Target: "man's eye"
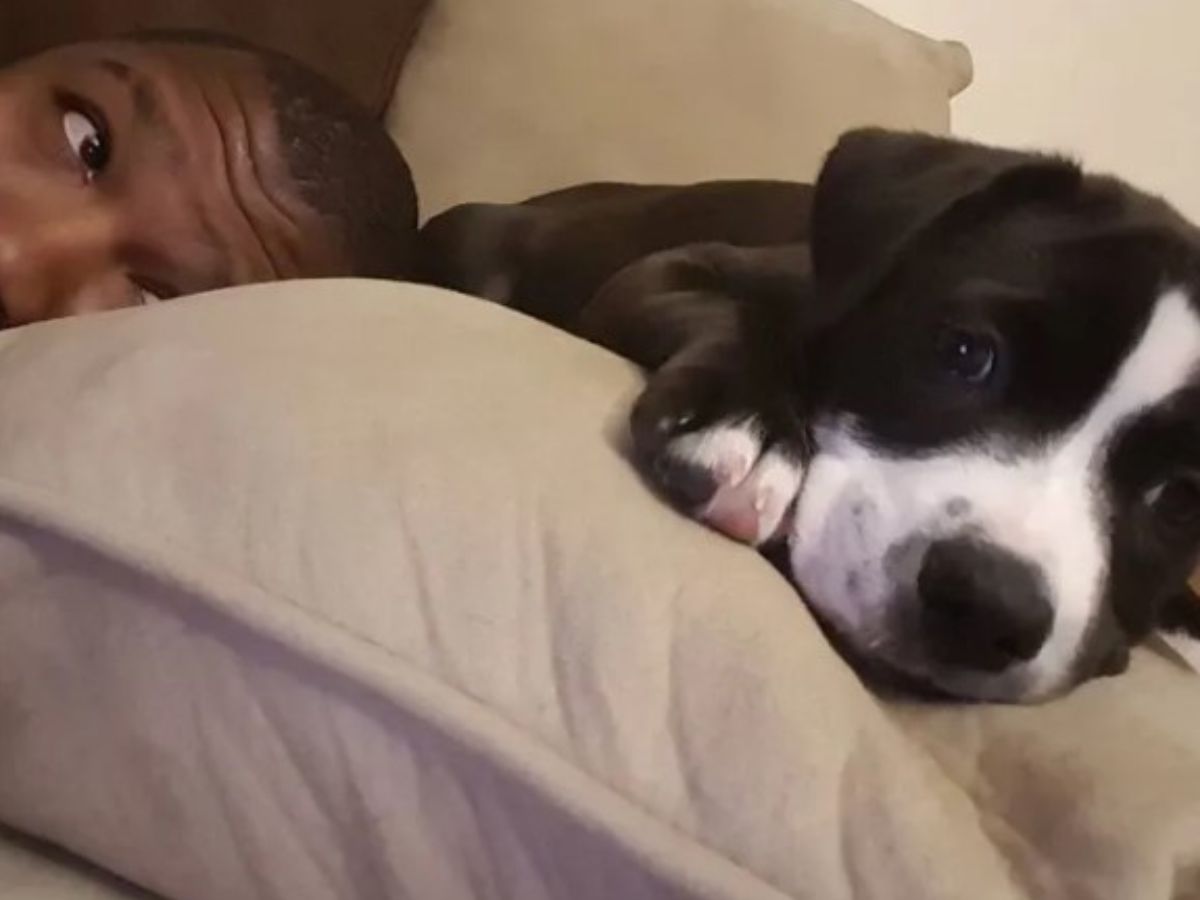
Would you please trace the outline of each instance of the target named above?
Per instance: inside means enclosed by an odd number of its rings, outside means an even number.
[[[110,143],[103,124],[95,121],[93,117],[78,110],[66,110],[62,118],[62,127],[67,140],[73,152],[87,170],[89,179],[102,172],[108,164],[111,154]]]

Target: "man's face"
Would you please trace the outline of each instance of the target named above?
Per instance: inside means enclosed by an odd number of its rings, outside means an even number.
[[[300,199],[281,152],[269,88],[257,58],[239,51],[181,44],[115,42],[85,44],[54,50],[0,72],[0,301],[4,324],[16,325],[80,313],[123,307],[236,284],[343,273],[349,268],[334,230]]]

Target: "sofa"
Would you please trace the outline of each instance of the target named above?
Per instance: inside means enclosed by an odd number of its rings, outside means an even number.
[[[879,692],[841,661],[792,587],[758,555],[670,511],[641,484],[624,457],[625,415],[642,375],[609,353],[487,302],[412,285],[333,280],[266,285],[3,332],[0,344],[0,893],[7,900],[166,897],[176,900],[566,898],[581,900],[808,898],[1175,900],[1200,897],[1200,680],[1171,646],[1156,639],[1135,654],[1130,671],[1039,707],[937,704]],[[462,200],[506,200],[597,177],[665,182],[736,176],[811,179],[837,134],[861,123],[947,131],[951,97],[971,81],[966,49],[906,31],[847,0],[435,0],[388,19],[396,41],[380,41],[381,15],[405,4],[338,4],[373,33],[378,65],[357,57],[343,82],[368,101],[381,71],[398,79],[383,115],[412,165],[426,216]],[[289,18],[287,35],[329,64],[330,45]],[[275,21],[246,0],[234,25]],[[11,34],[59,39],[19,18]]]

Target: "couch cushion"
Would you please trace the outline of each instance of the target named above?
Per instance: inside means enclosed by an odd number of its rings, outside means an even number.
[[[0,334],[0,819],[59,842],[164,895],[207,900],[380,897],[673,898],[1158,898],[1200,871],[1200,681],[1165,656],[1140,652],[1128,677],[1089,685],[1064,701],[1037,710],[888,705],[867,691],[831,649],[790,587],[757,555],[671,513],[641,486],[619,451],[623,417],[639,376],[611,355],[492,305],[426,289],[369,283],[278,284]]]
[[[812,180],[825,151],[843,130],[868,123],[943,132],[948,124],[949,98],[970,82],[970,57],[961,45],[933,41],[892,24],[849,0],[457,0],[441,0],[432,8],[404,71],[389,117],[389,126],[411,160],[427,215],[463,201],[511,201],[570,184],[602,179],[678,183],[726,177],[755,177]]]
[[[371,109],[381,111],[394,90],[398,73],[428,0],[345,0],[335,3],[313,0],[86,0],[4,0],[0,5],[0,65],[56,44],[116,35],[142,28],[202,28],[228,33],[295,56],[334,80]]]

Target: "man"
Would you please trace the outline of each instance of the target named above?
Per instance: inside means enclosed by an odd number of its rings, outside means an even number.
[[[0,313],[4,325],[17,325],[69,315],[136,305],[233,285],[292,278],[349,275],[401,279],[410,273],[416,230],[416,199],[408,166],[378,123],[336,88],[288,58],[225,39],[189,33],[164,33],[57,48],[0,72]]]

